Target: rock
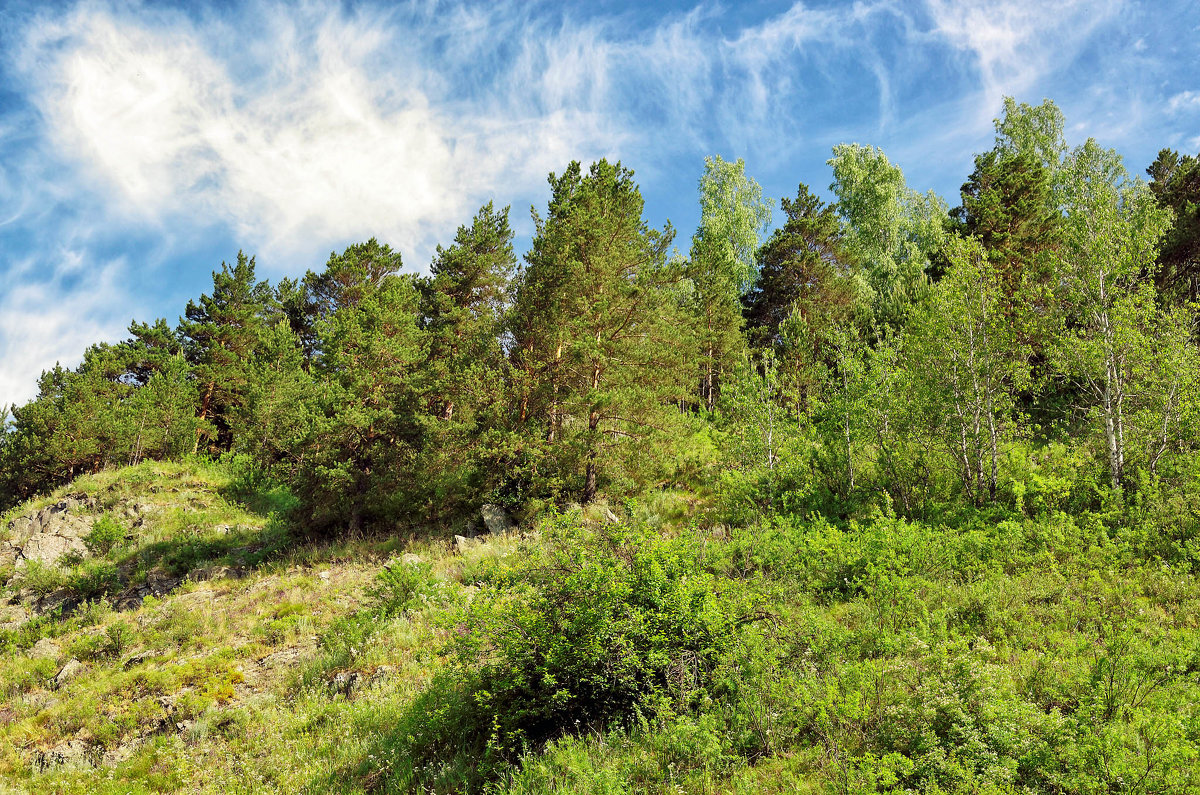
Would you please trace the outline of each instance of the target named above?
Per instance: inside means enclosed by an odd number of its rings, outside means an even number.
[[[198,582],[221,579],[240,579],[246,576],[246,570],[225,565],[215,565],[217,566],[204,567],[193,570],[186,576],[189,581]]]
[[[60,648],[54,641],[48,638],[42,638],[30,649],[29,656],[34,659],[57,659],[60,653]]]
[[[199,602],[211,601],[217,597],[214,591],[206,589],[201,589],[187,593],[181,594],[176,597],[178,601]]]
[[[18,628],[30,618],[29,614],[26,608],[20,604],[12,604],[10,605],[0,605],[0,630],[14,630]]]
[[[33,760],[33,767],[41,772],[65,769],[84,769],[94,767],[97,757],[93,748],[81,740],[71,740],[60,744],[48,750],[35,752]]]
[[[258,661],[264,668],[272,668],[286,667],[292,665],[306,655],[307,649],[300,647],[289,647],[265,656]]]
[[[43,691],[39,691],[28,694],[22,698],[22,702],[32,708],[35,714],[56,706],[61,703],[59,699]]]
[[[504,509],[494,504],[484,504],[481,509],[481,516],[488,531],[495,535],[509,533],[515,530],[516,526]]]
[[[91,508],[93,501],[85,495],[72,495],[30,514],[18,517],[10,522],[8,528],[8,539],[0,549],[0,565],[11,565],[21,569],[27,561],[37,561],[46,565],[56,565],[65,557],[72,555],[87,557],[88,550],[83,540],[91,532],[93,517],[72,515],[72,511]]]
[[[114,609],[121,612],[125,612],[139,609],[148,593],[148,589],[142,588],[132,588],[116,596],[113,602]]]
[[[344,671],[338,673],[332,678],[331,683],[335,692],[342,693],[348,698],[359,688],[362,678],[359,673]]]
[[[417,565],[421,563],[422,559],[420,556],[413,553],[405,553],[400,560],[406,565]]]
[[[86,670],[86,666],[77,659],[72,658],[63,667],[54,678],[53,683],[55,689],[61,688]]]
[[[389,678],[396,672],[393,666],[384,665],[378,667],[371,675],[368,680],[368,686],[377,684]]]
[[[330,579],[330,573],[328,570],[324,570],[318,573],[318,577],[323,581],[328,582]]]
[[[87,555],[88,549],[81,537],[64,536],[56,534],[38,533],[25,542],[21,549],[21,560],[17,562],[17,566],[26,561],[35,561],[48,565],[55,565],[62,559],[70,555],[76,555],[81,558]]]
[[[20,548],[4,540],[0,542],[0,567],[5,567],[14,566],[20,556]]]
[[[151,650],[144,650],[130,656],[123,661],[122,666],[123,670],[128,670],[156,656],[158,652]]]
[[[38,598],[33,603],[34,612],[39,615],[52,612],[61,608],[61,612],[64,617],[70,613],[79,605],[81,600],[70,589],[60,588]]]
[[[146,586],[151,594],[157,597],[164,595],[173,591],[181,584],[182,578],[173,576],[163,570],[155,568],[146,574]]]
[[[137,742],[129,742],[105,751],[99,760],[101,765],[105,767],[114,767],[126,761],[132,757],[137,748]]]
[[[455,552],[460,554],[474,546],[479,542],[461,535],[454,535],[453,546]]]

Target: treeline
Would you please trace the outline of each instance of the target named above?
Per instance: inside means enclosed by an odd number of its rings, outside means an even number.
[[[873,147],[840,145],[831,158],[835,204],[825,204],[803,185],[782,204],[784,223],[766,236],[772,207],[742,164],[711,158],[700,181],[701,221],[685,256],[676,249],[673,228],[649,228],[632,171],[606,161],[550,175],[550,203],[535,219],[532,247],[518,263],[507,209],[488,204],[435,256],[426,277],[403,273],[400,254],[374,240],[350,247],[299,280],[261,281],[245,254],[213,274],[213,290],[188,305],[178,324],[134,322],[124,343],[94,345],[75,370],[57,367],[41,376],[38,396],[0,423],[0,508],[101,467],[198,454],[242,456],[295,491],[313,528],[415,526],[460,521],[489,501],[520,511],[673,485],[712,490],[729,519],[779,509],[845,514],[883,500],[899,513],[921,515],[940,505],[1006,503],[1019,510],[1049,509],[1193,481],[1200,472],[1200,363],[1194,302],[1200,299],[1200,165],[1164,148],[1143,180],[1130,177],[1117,154],[1092,141],[1068,149],[1062,115],[1052,103],[1020,105],[1009,99],[997,124],[995,147],[977,156],[957,208],[909,188],[899,168]]]

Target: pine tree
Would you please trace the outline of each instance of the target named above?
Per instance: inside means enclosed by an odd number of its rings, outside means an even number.
[[[244,404],[252,362],[262,334],[272,312],[273,292],[267,283],[256,280],[254,259],[240,252],[233,268],[223,262],[219,272],[213,272],[213,292],[200,297],[199,302],[189,301],[178,331],[188,363],[192,366],[199,387],[200,403],[197,416],[200,421],[212,423],[216,430],[215,446],[219,449],[229,449],[233,443],[234,427],[239,421],[238,413]],[[203,432],[198,429],[194,449],[199,448]]]
[[[631,472],[622,467],[636,450],[647,451],[651,442],[667,440],[673,403],[686,397],[695,359],[675,290],[684,274],[665,256],[674,231],[650,229],[642,218],[643,201],[629,170],[601,159],[584,174],[576,161],[561,176],[551,175],[552,196],[545,219],[534,213],[536,233],[518,282],[513,326],[514,362],[520,374],[519,413],[527,439],[540,435],[554,464],[552,478],[582,479],[577,492],[585,502],[597,496],[603,470],[608,481]]]
[[[500,476],[502,454],[492,448],[502,440],[508,364],[501,342],[509,299],[510,283],[516,264],[507,207],[498,212],[490,202],[481,208],[470,225],[460,227],[450,248],[438,247],[431,269],[431,277],[421,283],[423,328],[426,339],[426,358],[422,370],[425,426],[420,468],[425,475],[424,511],[430,516],[460,514],[477,507],[484,494],[493,491]]]

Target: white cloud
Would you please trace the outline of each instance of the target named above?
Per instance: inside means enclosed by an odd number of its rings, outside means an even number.
[[[1187,90],[1173,95],[1167,100],[1167,112],[1173,114],[1187,111],[1200,110],[1200,91]]]
[[[648,31],[632,33],[611,19],[538,18],[509,6],[444,6],[433,12],[345,11],[341,5],[317,2],[296,8],[261,4],[231,20],[85,3],[64,18],[47,17],[31,30],[19,62],[59,153],[77,165],[123,216],[167,230],[176,225],[225,224],[246,247],[287,256],[374,234],[421,258],[484,199],[540,193],[546,173],[570,161],[688,145],[702,154],[725,144],[711,139],[714,131],[737,144],[780,141],[774,132],[795,117],[790,102],[798,77],[782,65],[810,45],[848,49],[862,43],[856,32],[886,3],[835,11],[809,9],[803,3],[727,38],[704,24],[711,12],[702,7],[665,19]],[[673,132],[665,141],[631,112],[653,103]],[[890,89],[886,66],[875,57],[882,109],[888,112]]]
[[[1019,95],[1032,88],[1058,64],[1070,62],[1079,47],[1098,26],[1111,19],[1121,8],[1123,0],[1063,0],[1051,3],[1035,0],[926,0],[937,33],[974,60],[980,73],[980,113],[992,114],[1000,107],[1002,97]]]
[[[120,321],[119,282],[126,265],[120,260],[98,264],[86,263],[84,253],[74,250],[66,250],[37,262],[18,263],[7,276],[35,271],[53,273],[49,279],[34,280],[24,277],[17,281],[11,278],[0,292],[0,405],[23,403],[36,395],[35,376],[58,362],[71,368],[77,365],[86,346],[105,339],[115,339],[128,319]],[[74,289],[68,289],[64,283],[74,278],[78,280]]]
[[[88,5],[67,20],[38,31],[25,61],[39,70],[37,99],[60,150],[80,162],[133,216],[167,225],[183,217],[228,223],[241,240],[276,251],[305,250],[315,242],[377,235],[409,250],[430,248],[433,234],[466,217],[476,196],[509,187],[514,170],[525,180],[529,171],[544,173],[570,156],[597,156],[624,137],[604,119],[572,105],[567,99],[585,87],[604,93],[592,71],[603,52],[584,39],[543,67],[538,91],[545,109],[533,116],[512,107],[467,109],[437,102],[423,88],[438,81],[418,60],[399,73],[371,68],[396,42],[372,19],[349,18],[330,9],[317,24],[315,36],[305,36],[280,10],[269,13],[257,42],[277,65],[266,78],[239,83],[225,63],[212,56],[207,32],[182,23],[161,30]]]

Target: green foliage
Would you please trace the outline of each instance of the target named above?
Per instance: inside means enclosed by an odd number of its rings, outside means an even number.
[[[543,526],[539,544],[524,551],[517,560],[496,565],[482,589],[457,620],[458,631],[449,651],[452,679],[443,680],[444,691],[430,691],[434,703],[419,706],[437,715],[413,730],[411,751],[421,764],[434,765],[458,743],[457,754],[472,753],[487,766],[514,759],[566,734],[634,726],[658,716],[690,712],[714,691],[717,669],[736,642],[739,625],[754,616],[735,584],[696,568],[698,549],[686,537],[667,538],[647,526],[619,524],[590,529],[581,525],[577,514],[554,517]]]
[[[629,170],[601,159],[585,173],[577,161],[560,176],[551,175],[552,196],[546,218],[534,214],[536,232],[526,266],[518,278],[511,330],[518,430],[535,478],[543,481],[542,494],[553,497],[552,484],[563,484],[568,494],[589,502],[605,484],[652,478],[655,448],[675,435],[679,412],[677,406],[689,393],[693,354],[676,293],[683,276],[679,265],[665,258],[674,230],[651,230],[642,218],[644,202]]]
[[[828,162],[833,171],[834,181],[831,188],[838,200],[838,209],[846,224],[845,243],[862,271],[862,280],[868,288],[875,322],[896,328],[903,324],[910,307],[923,302],[929,283],[930,258],[941,247],[948,215],[944,202],[931,192],[923,196],[909,188],[899,167],[892,164],[880,149],[856,144],[841,144],[834,147],[833,156]]]
[[[111,514],[106,513],[97,518],[88,534],[84,540],[88,548],[93,554],[103,556],[110,552],[124,540],[126,530]]]
[[[373,610],[385,617],[402,616],[417,606],[420,602],[433,598],[437,591],[429,563],[418,561],[399,560],[388,563],[376,576],[376,583],[368,592]]]

